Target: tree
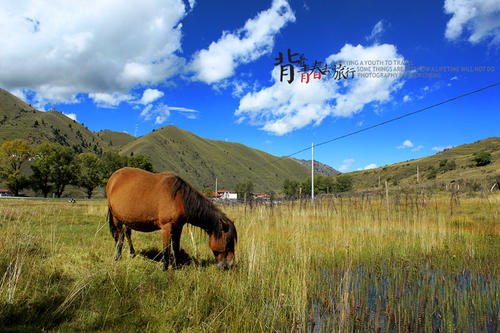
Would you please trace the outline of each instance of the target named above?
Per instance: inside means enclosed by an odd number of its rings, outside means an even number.
[[[254,186],[252,182],[250,181],[246,182],[238,183],[236,186],[236,191],[238,195],[238,197],[243,198],[245,198],[245,194],[247,199],[248,198],[251,196],[253,189]]]
[[[328,193],[330,193],[334,191],[334,182],[332,178],[330,177],[318,174],[319,175],[315,175],[315,182],[314,186],[315,190],[315,194]]]
[[[210,187],[205,187],[202,192],[206,197],[211,197],[213,192],[213,189],[209,188]]]
[[[335,179],[334,188],[334,192],[338,193],[351,191],[353,188],[353,181],[351,176],[344,174],[340,174],[342,175],[338,175]]]
[[[55,189],[55,195],[59,198],[62,194],[64,190],[65,186],[71,183],[76,183],[78,171],[78,165],[75,160],[75,154],[73,150],[68,147],[64,147],[60,145],[55,145],[54,147],[55,149],[50,159],[51,167],[51,171],[50,180],[54,183]]]
[[[56,144],[46,142],[37,146],[34,150],[32,160],[31,168],[33,173],[30,179],[30,184],[33,190],[37,192],[41,192],[45,198],[48,194],[52,189],[52,185],[49,184],[50,180],[51,172],[51,163],[52,156],[56,149]]]
[[[314,194],[329,193],[334,192],[334,183],[332,178],[318,174],[314,175]],[[311,195],[311,176],[302,181],[297,188],[302,187],[302,193],[305,195]]]
[[[483,152],[478,153],[475,157],[474,160],[476,162],[476,166],[483,166],[487,165],[491,163],[491,154],[492,153],[483,151]]]
[[[116,152],[108,151],[103,153],[101,160],[103,164],[102,167],[103,172],[102,177],[102,181],[105,185],[110,176],[117,170],[128,165],[128,156],[122,156]]]
[[[7,181],[7,186],[12,193],[16,196],[18,196],[20,191],[28,185],[28,180],[22,173],[20,169],[24,162],[30,158],[31,154],[31,150],[27,141],[20,139],[15,139],[15,140],[4,142],[0,148],[0,176]]]
[[[87,197],[89,199],[91,198],[93,190],[101,183],[102,177],[102,161],[93,153],[82,153],[77,156],[78,170],[79,171],[78,175],[77,184],[82,187],[86,189]]]
[[[154,169],[151,160],[145,156],[141,154],[130,157],[128,160],[128,165],[131,167],[139,168],[147,171],[154,172]]]
[[[299,190],[300,183],[297,181],[289,179],[285,179],[283,183],[283,192],[286,198],[295,198],[298,196]]]

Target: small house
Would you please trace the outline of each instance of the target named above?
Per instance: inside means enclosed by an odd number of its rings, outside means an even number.
[[[13,195],[11,191],[9,190],[4,189],[0,189],[0,197],[12,197]]]
[[[261,200],[270,200],[270,195],[265,193],[254,193],[253,196],[254,199]]]
[[[217,193],[221,199],[228,200],[237,200],[237,193],[232,193],[228,191],[224,190],[221,190],[217,192]]]

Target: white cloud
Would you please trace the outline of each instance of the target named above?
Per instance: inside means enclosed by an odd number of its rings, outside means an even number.
[[[409,95],[405,95],[403,98],[403,102],[406,102],[411,101],[411,97]]]
[[[252,62],[267,53],[271,52],[274,44],[274,36],[289,22],[294,22],[295,18],[294,14],[286,0],[273,0],[271,8],[261,12],[254,18],[248,20],[242,28],[233,33],[223,32],[222,37],[216,42],[212,42],[208,49],[204,49],[197,52],[194,56],[189,68],[195,73],[194,79],[202,81],[210,84],[232,76],[236,67],[241,64]]]
[[[384,30],[383,20],[379,20],[374,26],[372,30],[370,35],[366,37],[366,40],[369,41],[373,41],[376,43],[377,43],[379,38],[383,32]]]
[[[80,100],[76,97],[80,93],[87,93],[95,100],[112,106],[117,104],[120,99],[111,100],[110,96],[120,96],[127,95],[132,86],[161,83],[179,71],[179,65],[184,64],[184,60],[176,55],[181,46],[181,19],[186,15],[185,6],[182,0],[132,0],[124,2],[119,0],[59,1],[42,2],[34,0],[12,2],[3,2],[0,11],[0,39],[2,43],[2,51],[0,55],[0,86],[8,90],[29,89],[35,93],[31,102],[42,106],[48,103],[75,103]]]
[[[143,109],[140,115],[146,119],[144,120],[150,120],[152,116],[152,115],[151,111],[153,106],[154,105],[150,104]]]
[[[355,160],[353,159],[345,159],[347,160],[343,160],[341,166],[337,169],[341,172],[345,172],[348,171],[351,167]]]
[[[377,167],[376,164],[372,163],[373,164],[370,164],[364,167],[364,171],[365,170],[373,169]]]
[[[425,146],[421,145],[420,145],[410,150],[415,152],[418,151],[419,151]]]
[[[114,92],[116,93],[109,94],[111,93],[90,93],[89,96],[99,107],[106,108],[113,108],[117,107],[120,103],[132,100],[134,98],[133,97],[127,94],[123,94]]]
[[[156,89],[151,89],[147,88],[143,93],[143,94],[142,98],[136,102],[144,105],[149,104],[162,97],[164,94],[163,92]]]
[[[458,80],[458,77],[457,76],[453,76],[450,80],[454,81],[452,80]]]
[[[243,81],[233,81],[233,87],[232,96],[235,97],[241,97],[245,89],[248,87],[248,83],[247,83]]]
[[[22,89],[15,89],[10,91],[10,93],[14,95],[23,101],[27,102],[29,98],[28,97],[26,94],[26,91]]]
[[[75,121],[77,121],[77,117],[75,113],[68,113],[70,114],[63,113],[64,115],[71,119]]]
[[[414,146],[412,142],[410,140],[406,140],[401,144],[403,145],[398,146],[397,149],[413,148],[412,147]]]
[[[198,115],[198,111],[197,110],[181,107],[169,107],[169,110],[173,111],[177,111],[183,114],[186,118],[191,119],[196,119]]]
[[[244,91],[249,90],[250,86],[248,82],[243,80],[235,79],[230,80],[228,79],[224,79],[218,82],[217,82],[212,85],[212,88],[219,93],[221,93],[222,89],[232,88],[232,96],[236,98],[240,98],[243,95]]]
[[[435,151],[439,152],[445,150],[445,149],[449,149],[453,147],[451,146],[435,146],[437,147],[433,147],[432,150]]]
[[[445,0],[444,7],[445,13],[453,15],[446,25],[445,37],[450,40],[458,40],[466,29],[469,34],[468,41],[472,43],[477,43],[489,38],[491,38],[491,44],[500,44],[500,2],[497,0]]]
[[[198,112],[197,110],[181,107],[173,107],[166,105],[162,103],[157,104],[154,108],[152,104],[148,104],[142,111],[140,115],[146,120],[150,120],[155,116],[155,124],[161,124],[165,122],[170,116],[172,111],[181,113],[184,116],[189,119],[196,119]]]
[[[165,122],[168,118],[170,115],[170,111],[167,105],[159,104],[153,111],[153,113],[157,114],[156,118],[155,119],[155,124],[161,124]]]
[[[399,77],[373,77],[365,78],[357,77],[341,81],[323,78],[319,80],[311,79],[309,83],[302,83],[297,74],[294,81],[290,84],[285,80],[280,82],[279,68],[275,67],[272,72],[273,85],[254,92],[248,93],[240,100],[239,106],[235,113],[239,118],[239,122],[249,120],[251,124],[260,125],[262,129],[277,135],[282,135],[313,123],[318,126],[324,118],[330,115],[342,117],[348,117],[361,111],[365,105],[374,102],[383,103],[391,100],[391,93],[399,89],[403,83]],[[346,44],[339,53],[330,55],[325,61],[330,64],[348,60],[356,60],[360,61],[397,59],[403,62],[403,57],[398,54],[395,46],[386,44],[367,47]],[[357,66],[352,66],[357,70]]]

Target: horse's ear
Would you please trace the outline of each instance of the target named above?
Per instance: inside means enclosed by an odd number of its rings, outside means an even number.
[[[223,230],[223,232],[227,233],[229,230],[229,224],[225,222],[222,219],[220,222],[222,230]]]
[[[233,224],[235,223],[235,219],[233,218],[230,219]]]

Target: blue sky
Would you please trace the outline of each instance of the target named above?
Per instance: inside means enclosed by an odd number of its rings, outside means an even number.
[[[43,3],[27,0],[0,4],[0,87],[10,91],[42,110],[56,109],[84,124],[93,131],[107,129],[142,136],[156,128],[173,124],[205,138],[238,142],[280,156],[291,154],[303,148],[398,116],[484,86],[500,81],[500,2],[495,0],[397,1],[285,1],[192,1],[169,0],[125,1],[47,1]],[[319,147],[314,152],[318,160],[342,171],[352,171],[427,156],[441,149],[499,135],[500,111],[500,86],[485,91],[378,128]],[[336,80],[329,75],[304,83],[296,65],[294,82],[279,81],[280,67],[273,64],[281,51],[287,64],[287,49],[304,55],[309,66],[316,61],[333,65],[350,61],[355,72],[354,78]],[[386,64],[381,69],[369,66],[371,60]],[[294,156],[309,160],[310,151]],[[395,59],[407,65],[398,68]],[[435,77],[420,77],[432,72]]]

